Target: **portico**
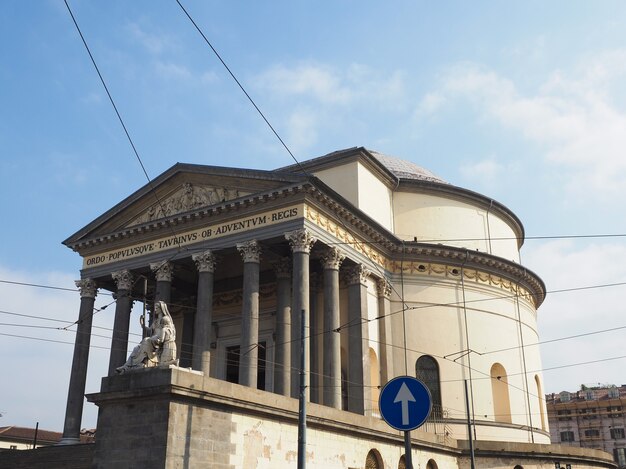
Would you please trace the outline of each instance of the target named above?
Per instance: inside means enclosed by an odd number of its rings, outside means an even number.
[[[304,340],[309,361],[306,372],[314,387],[307,380],[307,398],[340,409],[342,389],[347,396],[343,407],[358,414],[371,413],[370,378],[367,366],[367,310],[365,278],[382,279],[384,270],[319,223],[324,206],[317,200],[323,195],[309,182],[294,182],[280,191],[272,191],[194,211],[194,207],[180,202],[180,192],[188,202],[199,189],[189,183],[168,197],[161,196],[157,208],[146,208],[154,214],[170,212],[170,217],[145,220],[145,213],[134,219],[144,221],[102,235],[80,236],[65,242],[83,255],[82,285],[92,286],[81,299],[81,330],[75,346],[75,366],[70,384],[64,441],[69,443],[79,436],[81,405],[86,383],[81,377],[86,371],[89,350],[83,340],[90,335],[90,313],[97,288],[113,291],[116,301],[108,374],[112,375],[124,362],[133,343],[129,343],[132,302],[142,301],[146,292],[148,309],[158,300],[168,303],[176,327],[180,366],[189,367],[213,377],[293,397],[299,396],[298,371],[300,341]],[[306,310],[305,337],[300,337],[300,313]],[[341,317],[339,296],[345,296],[349,305]],[[344,360],[358,356],[359,366],[352,366]],[[331,227],[336,231],[343,221],[336,218]],[[330,213],[323,220],[327,225],[336,216]],[[315,378],[310,378],[311,363],[315,365]],[[146,203],[141,197],[127,205]],[[234,189],[223,189],[222,194],[236,193]],[[310,278],[318,275],[322,282],[311,282]],[[339,330],[343,323],[348,333],[343,335]],[[318,325],[313,338],[311,324]],[[356,327],[345,323],[362,322]],[[341,369],[347,372],[341,381]]]

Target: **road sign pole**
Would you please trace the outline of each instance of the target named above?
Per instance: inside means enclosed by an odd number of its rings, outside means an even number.
[[[413,469],[412,458],[411,444],[410,431],[405,431],[404,434],[405,456],[405,465],[406,469]]]

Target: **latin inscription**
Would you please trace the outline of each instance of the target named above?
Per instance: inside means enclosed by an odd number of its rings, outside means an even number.
[[[303,205],[300,205],[266,213],[241,220],[203,228],[189,232],[109,252],[102,254],[85,257],[83,263],[83,268],[93,267],[130,258],[134,258],[151,253],[183,246],[231,234],[281,222],[288,219],[302,217]]]

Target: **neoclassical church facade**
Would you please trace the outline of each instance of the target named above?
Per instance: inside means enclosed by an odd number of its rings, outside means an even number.
[[[546,468],[568,463],[576,467],[613,467],[610,456],[600,452],[550,445],[539,348],[526,346],[538,343],[537,310],[546,296],[543,281],[520,263],[519,251],[524,241],[523,225],[513,212],[493,199],[448,183],[415,164],[357,146],[273,171],[265,171],[178,163],[63,242],[82,257],[79,318],[64,429],[64,443],[75,443],[80,431],[94,302],[98,289],[113,292],[116,298],[108,377],[103,377],[101,390],[86,397],[100,407],[93,467],[296,467],[300,356],[304,350],[307,406],[307,466],[323,468],[403,468],[402,434],[386,425],[378,413],[380,387],[398,375],[418,376],[430,389],[434,408],[427,423],[412,434],[414,468],[469,468],[469,432],[479,467]],[[132,304],[165,301],[175,324],[178,365],[116,373],[137,340],[129,336]]]

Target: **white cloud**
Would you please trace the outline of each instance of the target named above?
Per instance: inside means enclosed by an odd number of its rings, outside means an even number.
[[[382,73],[363,65],[353,64],[341,69],[318,63],[300,63],[290,66],[282,64],[274,65],[258,75],[254,80],[255,86],[270,98],[279,103],[291,107],[282,114],[289,115],[285,125],[295,137],[295,145],[301,145],[302,151],[316,143],[318,134],[325,130],[336,130],[347,122],[350,122],[352,132],[358,123],[360,114],[367,115],[373,113],[402,111],[406,105],[406,86],[404,73],[398,70]]]
[[[155,62],[155,70],[158,75],[163,78],[167,79],[186,80],[191,78],[192,74],[189,69],[182,65],[170,62],[160,61],[160,60]]]
[[[626,247],[622,244],[593,242],[583,246],[571,240],[557,240],[545,242],[530,241],[531,245],[525,248],[524,257],[525,264],[533,270],[540,273],[546,284],[549,292],[546,300],[538,312],[539,331],[541,340],[549,340],[624,326],[626,321],[623,299],[626,290],[626,286],[619,286],[560,292],[558,290],[626,282],[626,264],[617,260],[626,258]],[[541,348],[544,368],[580,363],[625,355],[623,344],[626,337],[626,328],[613,331],[545,344]],[[626,358],[615,361],[607,361],[544,372],[545,392],[574,391],[582,384],[603,383],[621,384],[626,383]]]
[[[492,159],[486,159],[474,163],[461,165],[460,170],[464,177],[470,180],[478,180],[484,182],[490,182],[496,180],[503,171],[504,169],[503,165]]]
[[[152,34],[146,31],[138,24],[134,22],[127,24],[126,29],[135,40],[136,40],[151,53],[157,55],[161,53],[166,49],[173,47],[173,42],[171,37],[162,33],[158,34]]]
[[[451,68],[444,76],[441,87],[425,95],[415,111],[418,117],[438,112],[444,104],[450,104],[461,99],[469,101],[485,118],[493,120],[503,127],[519,132],[527,140],[537,144],[542,148],[544,161],[561,169],[569,183],[567,189],[572,193],[603,200],[626,195],[626,159],[623,152],[626,147],[626,110],[619,107],[612,98],[611,84],[624,74],[626,68],[623,64],[626,51],[614,51],[595,58],[568,74],[558,70],[551,74],[535,92],[523,94],[512,80],[473,64],[461,64]]]
[[[298,153],[313,144],[317,139],[317,128],[318,124],[314,112],[305,110],[297,110],[289,116],[289,119],[287,123],[288,135],[288,141],[293,150]]]
[[[340,79],[329,67],[316,65],[304,64],[293,68],[289,68],[283,65],[278,65],[264,72],[258,79],[258,85],[267,89],[277,95],[309,95],[317,100],[328,103],[346,102],[350,100],[352,91],[340,84]]]

